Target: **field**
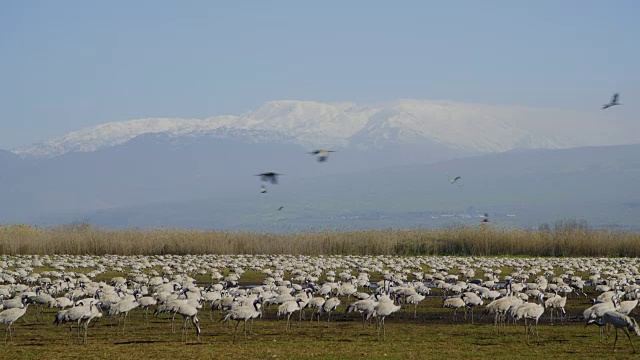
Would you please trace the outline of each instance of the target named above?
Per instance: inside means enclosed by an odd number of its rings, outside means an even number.
[[[225,311],[215,310],[210,320],[208,302],[200,311],[201,336],[197,340],[193,327],[188,328],[186,342],[182,337],[182,320],[178,317],[175,334],[171,332],[170,316],[161,314],[145,323],[141,309],[130,312],[123,334],[117,317],[104,316],[91,323],[88,330],[88,342],[85,346],[77,342],[75,329],[70,333],[68,324],[55,326],[52,321],[58,309],[45,308],[42,321],[37,320],[33,306],[29,307],[27,315],[14,324],[14,341],[1,347],[0,357],[6,359],[98,359],[230,358],[333,359],[356,358],[390,359],[501,358],[606,358],[612,356],[613,334],[605,344],[599,342],[598,327],[585,327],[585,321],[578,319],[584,309],[592,305],[591,298],[598,295],[591,286],[586,288],[587,297],[571,293],[567,302],[567,320],[551,325],[547,311],[540,320],[540,343],[533,338],[526,344],[523,324],[508,325],[506,335],[493,333],[493,316],[481,316],[483,307],[476,308],[474,325],[460,316],[453,322],[453,311],[442,307],[444,292],[434,287],[431,294],[417,306],[417,319],[413,319],[413,305],[407,305],[386,319],[386,336],[377,337],[375,322],[364,326],[358,313],[345,313],[347,299],[343,297],[341,306],[333,313],[328,327],[325,315],[320,323],[308,321],[311,311],[307,309],[302,323],[297,320],[298,313],[294,313],[292,329],[286,332],[286,320],[276,318],[276,305],[265,307],[265,317],[254,320],[253,331],[245,342],[240,324],[237,340],[233,342],[233,326],[219,322]],[[422,261],[424,274],[432,273],[433,265],[475,263],[479,269],[488,263],[515,264],[536,264],[540,259],[517,258],[365,257],[313,257],[301,259],[310,262],[326,259],[340,261],[378,261],[388,263],[393,268],[393,261]],[[63,259],[69,263],[102,257],[3,257],[4,272],[12,271],[33,261],[48,262],[52,265]],[[558,275],[570,268],[565,264],[583,264],[590,261],[603,267],[619,264],[619,260],[547,259]],[[171,257],[160,260],[188,266],[191,262],[196,266],[217,261],[223,266],[222,258]],[[240,278],[238,286],[243,287],[261,283],[266,276],[259,271],[247,269]],[[130,269],[119,271],[106,270],[91,280],[107,284],[117,276],[131,276]],[[616,358],[635,358],[625,336],[621,331]],[[294,263],[297,257],[273,257],[261,256],[254,259],[262,266],[275,259],[281,264]],[[139,257],[118,257],[104,262],[130,264],[143,260]],[[194,274],[194,279],[200,287],[213,283],[209,274]],[[241,263],[254,257],[222,257],[229,263]],[[33,268],[32,273],[48,274],[54,270],[48,266]],[[503,274],[518,272],[518,266],[497,267]],[[382,272],[371,272],[371,282],[383,281]],[[623,259],[624,268],[638,267],[634,259]],[[90,268],[74,268],[76,273],[88,273]],[[574,276],[588,277],[589,273],[576,272]],[[223,276],[231,273],[230,266],[223,269]],[[451,268],[449,274],[460,274],[459,270]],[[183,271],[179,266],[173,266],[178,274]],[[640,347],[640,341],[634,336],[635,345]],[[318,283],[327,281],[324,274]],[[147,268],[143,272],[163,269]],[[576,265],[576,270],[587,269]],[[290,278],[290,272],[283,277]]]
[[[283,359],[343,359],[347,358],[392,359],[508,358],[513,359],[530,359],[551,358],[564,359],[587,358],[610,358],[612,339],[606,344],[598,343],[598,329],[590,327],[585,329],[583,323],[551,326],[547,324],[540,326],[540,344],[526,345],[522,326],[510,327],[507,336],[494,334],[489,323],[452,325],[448,321],[449,312],[440,320],[422,320],[412,321],[398,313],[387,320],[387,337],[377,340],[374,324],[363,329],[355,314],[347,320],[343,315],[336,323],[332,321],[328,329],[324,323],[295,322],[290,332],[286,334],[284,321],[258,319],[254,322],[254,333],[245,341],[242,336],[242,324],[236,343],[232,343],[232,329],[217,323],[218,314],[211,323],[205,315],[201,321],[203,333],[199,342],[192,333],[187,343],[182,343],[180,329],[171,335],[169,319],[154,319],[146,326],[136,312],[129,321],[124,335],[119,335],[116,328],[117,320],[101,319],[90,327],[88,345],[76,345],[75,330],[70,337],[67,326],[56,328],[52,323],[53,315],[50,311],[45,323],[37,323],[34,316],[29,316],[26,323],[17,323],[14,344],[1,346],[0,356],[5,359],[105,359],[124,359],[217,358],[254,359],[278,358]],[[631,354],[627,338],[621,333],[616,358],[638,358]],[[433,300],[428,306],[441,304],[439,300]],[[635,345],[640,347],[640,341],[635,337]]]
[[[75,325],[70,334],[69,323],[57,326],[52,323],[59,308],[43,308],[42,320],[37,319],[34,304],[13,326],[14,340],[0,348],[0,359],[53,359],[244,358],[323,359],[365,358],[395,359],[464,358],[610,358],[613,336],[601,344],[597,326],[586,327],[582,313],[600,293],[595,290],[596,283],[618,288],[621,301],[636,296],[640,249],[640,234],[558,227],[541,231],[502,229],[490,227],[431,230],[395,230],[342,233],[330,232],[287,234],[228,233],[211,231],[141,230],[113,231],[81,225],[40,229],[17,225],[0,228],[0,291],[7,290],[15,300],[25,293],[32,299],[38,291],[50,292],[54,297],[91,298],[98,296],[102,304],[116,290],[133,297],[138,289],[155,298],[160,289],[149,284],[153,277],[166,273],[165,283],[176,284],[171,296],[184,297],[178,290],[209,292],[207,285],[225,283],[235,275],[239,277],[223,296],[241,300],[250,287],[261,285],[259,292],[273,299],[279,286],[291,287],[295,283],[319,293],[323,284],[356,283],[363,275],[373,288],[357,288],[362,293],[385,292],[383,279],[392,280],[395,288],[413,287],[424,282],[431,290],[417,308],[417,319],[413,315],[413,305],[407,304],[386,319],[386,336],[377,336],[375,321],[363,326],[359,313],[346,313],[346,304],[357,300],[332,292],[341,302],[327,327],[326,314],[320,323],[308,321],[313,309],[305,309],[305,320],[300,322],[296,311],[291,331],[286,331],[286,321],[276,316],[278,305],[265,306],[263,318],[254,319],[253,330],[245,341],[241,324],[237,339],[233,342],[233,325],[218,322],[227,312],[215,309],[210,320],[211,301],[204,302],[198,316],[202,333],[198,340],[192,326],[188,328],[186,340],[182,336],[182,317],[177,316],[176,331],[171,333],[171,315],[162,314],[145,320],[140,308],[130,311],[123,333],[117,315],[109,316],[106,305],[102,316],[89,323],[87,345],[77,342]],[[546,289],[545,298],[561,295],[567,296],[565,321],[551,323],[548,308],[540,319],[539,344],[533,336],[528,345],[522,320],[516,325],[508,325],[506,335],[494,332],[493,315],[482,314],[490,300],[475,308],[474,324],[460,316],[454,321],[453,310],[442,307],[445,296],[459,296],[461,291],[477,291],[469,281],[476,278],[478,286],[504,291],[504,282],[509,276],[526,287]],[[616,358],[635,358],[624,333],[620,332]],[[577,294],[572,284],[584,279],[586,296]],[[437,282],[447,276],[460,277],[447,280],[447,292]],[[547,283],[563,288],[560,292],[547,289]],[[449,289],[454,285],[464,286],[458,293]],[[117,277],[126,278],[127,282],[114,285]],[[640,346],[639,338],[632,334],[635,345]],[[531,303],[536,297],[527,290]],[[98,287],[105,292],[93,296]],[[80,296],[71,293],[85,288]]]

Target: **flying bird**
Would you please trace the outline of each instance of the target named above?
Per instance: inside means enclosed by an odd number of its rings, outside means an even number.
[[[460,176],[456,176],[456,177],[452,179],[452,178],[448,176],[449,178],[449,182],[453,185],[463,186],[461,185],[463,184],[458,184],[458,181],[462,179],[462,177]]]
[[[280,211],[285,207],[281,206],[276,210]]]
[[[260,192],[260,193],[264,193],[263,194],[267,192],[267,190],[265,186],[263,185],[261,185]]]
[[[617,93],[615,93],[612,98],[610,102],[607,104],[603,105],[602,109],[606,109],[613,106],[622,104],[618,103],[619,94]]]
[[[317,161],[320,162],[324,162],[328,159],[329,153],[334,152],[336,152],[337,151],[322,149],[318,150],[315,150],[311,152],[310,152],[307,154],[313,155],[317,155]]]
[[[260,176],[260,180],[266,182],[270,182],[273,184],[278,184],[278,179],[277,177],[282,174],[277,173],[273,172],[267,172],[255,175],[256,176]]]

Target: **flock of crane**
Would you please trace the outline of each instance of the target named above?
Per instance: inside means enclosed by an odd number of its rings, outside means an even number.
[[[251,328],[255,318],[287,318],[286,331],[290,331],[292,321],[301,321],[306,313],[312,322],[323,317],[329,327],[332,313],[341,312],[347,318],[362,319],[363,326],[375,320],[378,337],[386,335],[385,320],[400,310],[408,313],[401,318],[423,317],[428,311],[425,304],[417,311],[422,301],[429,297],[442,299],[439,305],[453,310],[452,320],[456,322],[458,311],[470,312],[474,323],[473,311],[482,309],[482,316],[491,318],[496,335],[506,333],[509,322],[524,322],[526,339],[533,335],[539,340],[538,323],[547,312],[552,323],[554,311],[562,322],[581,319],[586,325],[593,324],[601,327],[601,336],[605,336],[604,327],[613,326],[616,332],[615,349],[619,328],[626,334],[635,353],[635,349],[629,333],[640,335],[640,328],[630,314],[638,304],[640,289],[640,259],[587,258],[583,259],[355,256],[332,256],[244,255],[72,256],[57,255],[53,256],[0,256],[0,323],[6,325],[5,342],[13,340],[13,329],[30,307],[35,309],[37,321],[51,321],[77,327],[78,342],[86,343],[90,323],[100,318],[118,317],[118,331],[125,332],[129,312],[140,312],[146,323],[152,315],[168,318],[173,332],[175,317],[182,318],[183,341],[194,330],[199,340],[202,332],[199,314],[207,309],[211,320],[214,311],[221,311],[220,322],[235,322],[234,342],[240,323],[244,323],[244,336],[247,340],[247,322]],[[586,286],[593,295],[592,305],[579,314],[569,317],[565,308],[568,301],[584,303],[587,299]],[[247,271],[264,278],[259,284],[239,286],[239,281]],[[43,307],[59,308],[54,319],[43,319]],[[106,277],[105,272],[117,272],[123,276]]]

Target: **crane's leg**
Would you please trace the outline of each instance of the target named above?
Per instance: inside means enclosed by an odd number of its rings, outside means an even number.
[[[417,302],[414,306],[414,319],[418,318],[417,317],[417,308],[418,304]]]
[[[9,333],[10,324],[5,330],[5,345],[7,341],[8,331]]]
[[[241,320],[238,320],[236,325],[235,328],[233,340],[232,342],[235,343],[236,336],[238,328],[240,321]]]
[[[627,336],[632,347],[633,351],[632,353],[635,353],[636,351],[632,341],[630,337],[630,335],[626,328],[623,328],[623,330]]]
[[[385,321],[385,317],[382,317],[382,325],[383,333],[383,337],[386,337],[386,332]]]
[[[79,319],[77,323],[77,328],[78,326],[77,330],[78,340],[80,339],[80,334],[81,320],[83,319]]]
[[[507,330],[506,332],[507,326],[507,321],[508,321],[507,317],[507,313],[506,312],[500,315],[500,326],[501,324],[503,331],[503,333],[506,337],[507,333]]]
[[[245,319],[244,324],[244,332],[245,342],[247,339],[247,335],[246,328],[247,320],[249,319]]]
[[[122,329],[123,335],[125,331],[126,321],[128,313],[129,312],[125,312],[124,314],[123,327]]]
[[[615,331],[615,337],[614,344],[612,350],[613,351],[615,351],[615,347],[617,342],[618,336],[618,329],[616,326]]]
[[[473,311],[473,307],[471,307],[471,321],[473,325],[474,322]]]
[[[181,340],[184,342],[186,342],[186,333],[187,323],[188,317],[185,316],[184,319],[181,336]]]
[[[85,324],[84,331],[83,344],[86,344],[87,342],[87,336],[88,328],[90,320],[91,319],[88,319]]]

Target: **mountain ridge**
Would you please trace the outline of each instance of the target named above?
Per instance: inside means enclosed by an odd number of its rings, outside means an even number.
[[[272,139],[279,141],[285,138],[309,149],[316,147],[353,147],[363,149],[382,148],[390,144],[408,145],[426,142],[474,153],[502,152],[520,148],[543,148],[556,149],[598,145],[618,145],[640,142],[634,135],[600,121],[597,115],[566,110],[517,107],[443,101],[403,99],[390,102],[370,105],[358,105],[354,103],[324,103],[312,101],[284,100],[270,101],[254,110],[238,115],[221,115],[202,119],[186,118],[149,118],[110,122],[83,129],[40,143],[16,148],[11,151],[24,158],[51,158],[71,152],[90,152],[122,144],[142,135],[151,134],[165,134],[172,137],[187,137],[206,136],[212,133],[223,133],[225,128],[232,134],[254,131],[263,131],[278,135]]]

